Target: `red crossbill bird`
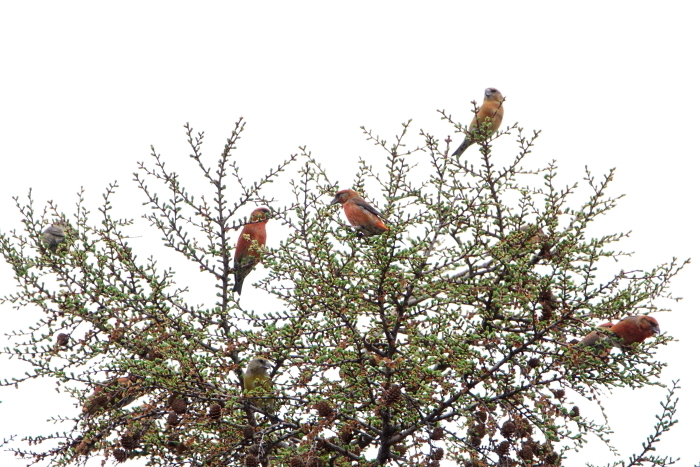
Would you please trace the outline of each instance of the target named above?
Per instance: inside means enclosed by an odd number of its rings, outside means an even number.
[[[250,217],[250,223],[245,225],[238,239],[234,255],[234,272],[235,284],[233,290],[240,295],[245,277],[250,273],[255,266],[260,260],[261,255],[266,243],[266,227],[271,211],[264,207],[254,209]]]
[[[359,236],[370,236],[379,235],[389,230],[382,220],[382,216],[380,212],[368,203],[355,191],[350,189],[338,191],[330,204],[332,205],[338,203],[342,205],[347,219],[357,232]]]
[[[138,398],[139,394],[139,388],[136,384],[137,378],[133,377],[121,377],[113,379],[97,387],[93,393],[84,404],[82,411],[89,417],[99,412],[100,410],[108,408],[121,408],[128,405]]]
[[[504,97],[496,88],[487,88],[485,91],[483,104],[478,109],[470,125],[464,140],[453,154],[452,157],[459,157],[473,143],[484,137],[496,132],[500,128],[504,113],[503,105]]]
[[[586,347],[590,346],[596,348],[605,349],[602,355],[605,356],[609,353],[609,349],[605,347],[605,342],[611,340],[612,345],[628,351],[633,343],[641,343],[647,338],[659,333],[660,331],[659,325],[656,319],[652,317],[644,315],[630,316],[623,319],[614,325],[610,322],[599,326],[599,328],[608,329],[610,333],[603,331],[594,330],[585,336],[578,345]]]
[[[46,228],[43,232],[42,237],[42,243],[47,249],[53,253],[57,251],[59,246],[66,241],[66,237],[70,228],[68,224],[64,221],[59,221]]]
[[[660,333],[660,328],[656,319],[652,317],[644,315],[639,315],[635,316],[629,316],[620,321],[610,328],[610,331],[618,337],[612,344],[625,350],[630,348],[631,344],[636,343],[641,343],[647,338]]]
[[[245,372],[243,376],[244,390],[244,394],[252,393],[260,395],[262,393],[266,395],[266,398],[259,398],[251,397],[249,401],[269,414],[274,414],[275,405],[273,400],[270,398],[272,391],[272,381],[270,376],[268,370],[272,369],[272,365],[270,361],[256,355],[248,364]]]

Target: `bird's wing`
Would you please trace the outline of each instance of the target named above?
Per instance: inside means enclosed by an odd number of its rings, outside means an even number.
[[[45,231],[45,232],[58,237],[65,237],[65,233],[64,233],[63,229],[60,228],[55,226],[49,226]]]
[[[367,211],[381,218],[385,218],[384,217],[381,212],[371,205],[365,201],[363,200],[355,200],[355,204]]]

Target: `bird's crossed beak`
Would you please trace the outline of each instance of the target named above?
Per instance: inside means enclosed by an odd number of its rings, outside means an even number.
[[[333,205],[339,203],[340,201],[338,196],[335,196],[332,201],[331,201],[329,205]]]
[[[651,330],[654,334],[660,334],[660,327],[657,325],[652,323]]]

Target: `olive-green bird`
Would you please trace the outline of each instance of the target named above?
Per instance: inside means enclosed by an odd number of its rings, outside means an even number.
[[[275,404],[272,398],[273,388],[272,381],[268,371],[273,368],[270,361],[256,355],[248,364],[245,372],[243,376],[244,384],[244,393],[247,397],[248,393],[265,397],[249,397],[249,401],[256,406],[270,415],[274,415],[275,409]]]

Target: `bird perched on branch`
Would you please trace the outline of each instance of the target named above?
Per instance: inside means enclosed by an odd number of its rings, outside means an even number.
[[[487,88],[485,91],[483,104],[478,109],[470,125],[464,140],[452,155],[458,157],[473,143],[477,141],[483,140],[498,130],[501,124],[504,113],[503,105],[504,99],[503,95],[496,88]]]
[[[605,331],[613,327],[613,322],[609,322],[600,325],[597,329],[590,332],[576,345],[583,347],[593,347],[596,353],[605,358],[609,354],[610,348],[604,344],[610,339],[610,334]]]
[[[631,348],[631,344],[636,343],[642,343],[645,339],[660,333],[660,328],[656,319],[652,317],[644,315],[629,316],[620,321],[610,328],[610,331],[619,338],[613,340],[613,345],[622,349],[627,350]]]
[[[250,273],[255,266],[260,260],[261,254],[264,249],[266,242],[266,226],[271,212],[268,208],[262,207],[254,210],[250,217],[250,221],[243,228],[236,245],[234,256],[234,276],[235,280],[234,291],[240,295],[245,277]]]
[[[361,197],[354,190],[346,189],[337,192],[330,204],[341,204],[348,220],[357,232],[359,236],[370,236],[379,235],[389,230],[382,220],[382,216],[380,212]]]
[[[623,319],[614,325],[610,322],[599,326],[599,328],[609,330],[609,333],[603,330],[595,330],[586,335],[578,345],[585,347],[591,347],[604,349],[602,355],[605,356],[609,353],[609,347],[605,347],[605,343],[609,340],[613,346],[620,348],[624,351],[632,349],[632,344],[642,342],[646,339],[660,333],[659,325],[656,319],[652,317],[644,315],[638,315],[636,316],[629,316]]]
[[[61,220],[48,227],[43,231],[42,238],[42,243],[47,249],[53,253],[56,253],[59,249],[60,245],[66,242],[66,236],[68,235],[70,227],[65,221]],[[62,251],[65,247],[64,245],[61,247]]]
[[[272,381],[268,371],[272,369],[272,365],[270,361],[256,355],[248,364],[245,372],[243,376],[244,388],[244,392],[246,395],[250,394],[265,395],[265,398],[259,397],[249,397],[250,402],[267,413],[273,415],[275,410],[275,406],[274,402],[271,398],[272,392]]]
[[[509,257],[520,257],[530,252],[542,249],[546,238],[544,231],[535,225],[531,224],[526,224],[511,232],[493,248],[491,249],[491,253],[499,259],[506,259]]]
[[[82,410],[86,416],[91,417],[103,409],[125,407],[137,399],[141,393],[141,389],[137,382],[138,378],[134,376],[116,378],[99,385],[85,403]]]

